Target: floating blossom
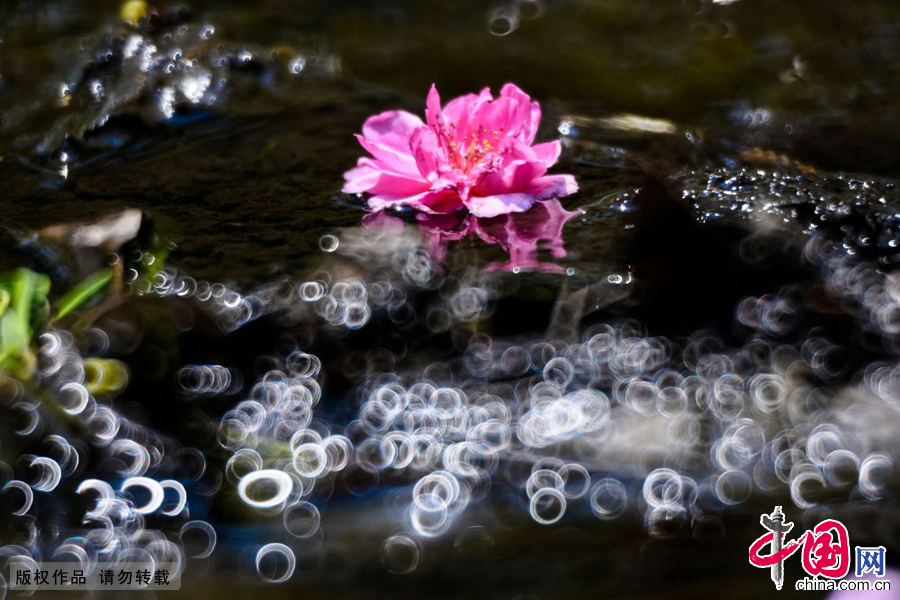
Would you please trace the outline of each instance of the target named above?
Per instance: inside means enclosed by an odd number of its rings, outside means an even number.
[[[406,111],[387,111],[371,117],[364,123],[362,135],[357,135],[358,142],[373,156],[360,158],[356,167],[345,173],[344,193],[370,193],[368,204],[372,210],[408,206],[427,213],[448,213],[465,208],[477,217],[489,217],[526,211],[538,200],[544,200],[574,193],[578,189],[573,175],[546,175],[547,171],[558,159],[562,149],[559,140],[533,145],[541,117],[540,105],[515,85],[508,83],[502,89],[498,98],[494,99],[489,89],[456,98],[442,108],[437,90],[433,84],[427,99],[426,122]]]

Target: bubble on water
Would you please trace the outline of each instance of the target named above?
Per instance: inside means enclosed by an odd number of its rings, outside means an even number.
[[[293,551],[287,546],[281,543],[269,543],[259,549],[256,555],[256,570],[260,577],[268,583],[279,584],[288,581],[292,576],[296,567],[296,557]]]
[[[839,449],[831,452],[826,456],[822,465],[822,469],[826,480],[830,486],[837,487],[855,486],[858,480],[860,471],[860,462],[858,457],[851,451],[844,449]]]
[[[246,475],[252,472],[261,470],[263,466],[263,461],[259,453],[252,449],[246,448],[241,448],[233,453],[226,463],[225,472],[229,479],[237,483]]]
[[[434,307],[429,310],[426,316],[426,323],[430,331],[434,333],[443,333],[449,330],[452,324],[452,317],[449,311],[441,307]]]
[[[563,487],[561,490],[568,500],[580,498],[586,494],[590,488],[591,484],[590,472],[583,466],[576,463],[567,463],[560,468],[558,472],[563,481]]]
[[[20,507],[13,511],[12,514],[16,516],[24,516],[30,509],[34,499],[32,488],[22,481],[16,480],[10,480],[4,485],[3,490],[4,494],[9,493],[10,490],[18,490],[23,494],[24,498]]]
[[[518,346],[512,346],[503,351],[500,360],[501,367],[506,374],[512,376],[517,376],[524,375],[531,367],[531,355],[525,348]]]
[[[250,506],[257,508],[271,508],[281,505],[289,496],[294,486],[293,481],[285,472],[274,469],[264,469],[262,470],[254,471],[242,477],[238,485],[238,493],[241,499]]]
[[[644,481],[642,491],[645,502],[651,507],[667,506],[681,503],[683,491],[682,477],[671,469],[661,468],[655,470],[648,475]]]
[[[320,519],[321,521],[320,512],[316,506],[306,501],[301,501],[288,506],[283,513],[283,522],[286,531],[292,535],[299,538],[308,538],[316,534],[319,529]]]
[[[558,388],[563,389],[567,388],[574,378],[575,374],[574,368],[570,361],[562,357],[558,357],[552,359],[545,364],[543,372],[545,381]]]
[[[125,480],[120,487],[120,491],[124,492],[134,488],[143,488],[148,493],[149,497],[144,504],[134,507],[134,511],[140,514],[149,514],[154,512],[161,506],[164,499],[164,491],[162,486],[157,481],[147,477],[130,477]]]
[[[118,415],[110,409],[104,406],[97,406],[91,416],[87,419],[86,424],[89,430],[92,432],[95,443],[101,446],[107,445],[113,441],[118,433],[121,424]]]
[[[412,492],[414,505],[418,506],[424,509],[440,508],[445,509],[451,506],[459,496],[460,486],[458,481],[452,474],[442,471],[436,471],[420,479],[415,485]]]
[[[317,281],[308,281],[301,284],[299,292],[302,299],[307,302],[313,302],[322,298],[327,290],[326,286],[321,282]]]
[[[405,262],[402,267],[402,273],[411,282],[418,286],[424,286],[432,279],[435,273],[434,265],[429,255],[423,251],[418,250],[407,253]]]
[[[333,472],[342,471],[348,465],[352,452],[352,444],[346,436],[340,435],[331,435],[322,440],[323,447],[326,453],[326,467],[328,471]]]
[[[508,35],[515,31],[518,27],[518,13],[510,7],[503,6],[496,9],[489,14],[489,30],[492,35],[499,36],[503,36]]]
[[[410,524],[414,532],[423,537],[437,537],[445,533],[449,528],[451,524],[451,520],[449,514],[449,509],[438,502],[432,502],[430,498],[413,504],[409,509]]]
[[[450,299],[450,307],[453,314],[457,319],[464,320],[468,320],[478,316],[486,307],[488,299],[488,293],[486,289],[474,286],[472,287],[461,287]]]
[[[881,452],[874,452],[863,459],[859,469],[859,488],[864,497],[870,500],[879,500],[885,495],[893,475],[893,460],[888,454]]]
[[[825,426],[817,428],[809,437],[806,446],[806,453],[811,463],[818,466],[823,466],[827,457],[834,451],[843,449],[843,443],[840,433],[833,428]]]
[[[187,503],[187,492],[184,486],[178,481],[170,479],[159,481],[162,490],[173,490],[177,498],[170,508],[160,510],[161,514],[168,516],[178,516],[185,510]]]
[[[123,467],[117,471],[122,477],[131,477],[143,475],[150,466],[151,462],[150,453],[147,448],[133,440],[127,439],[119,439],[110,444],[109,451],[110,455],[124,458],[122,461]]]
[[[306,65],[306,59],[301,56],[295,58],[290,62],[289,67],[290,72],[295,75],[301,73],[304,69]]]
[[[350,304],[346,307],[343,321],[346,326],[351,329],[358,329],[364,326],[369,320],[371,316],[371,312],[367,304],[359,302]]]
[[[55,489],[59,484],[62,478],[62,471],[59,464],[55,461],[47,457],[36,456],[31,459],[29,466],[33,468],[36,467],[40,469],[41,474],[38,480],[31,484],[32,490],[40,492],[49,492]]]
[[[730,470],[722,473],[716,478],[715,485],[716,496],[726,505],[732,505],[739,504],[749,499],[753,489],[753,483],[751,477],[743,471],[737,470]]]
[[[784,404],[787,398],[788,389],[787,384],[782,377],[772,374],[760,373],[755,375],[750,379],[749,387],[750,394],[754,404],[758,409],[766,413],[772,413],[780,409]]]
[[[81,556],[71,545],[112,554],[134,547],[155,557],[173,552],[163,541],[187,517],[236,487],[240,498],[282,527],[298,570],[314,564],[323,544],[322,513],[331,495],[356,495],[388,502],[384,517],[397,532],[382,550],[382,562],[389,572],[401,573],[422,560],[420,542],[452,534],[457,551],[469,555],[468,546],[489,547],[489,528],[469,527],[470,519],[489,514],[500,527],[527,520],[560,525],[568,507],[606,520],[637,511],[652,538],[668,539],[689,531],[698,539],[722,537],[725,511],[735,514],[756,495],[787,495],[799,509],[889,497],[891,490],[890,418],[900,398],[900,368],[888,357],[856,374],[839,345],[798,318],[819,291],[788,286],[741,300],[734,309],[735,329],[724,336],[701,330],[683,338],[653,337],[639,320],[595,323],[582,331],[554,324],[549,335],[506,336],[489,318],[522,277],[502,281],[467,272],[396,235],[363,244],[342,231],[339,253],[321,257],[327,264],[303,281],[282,280],[242,290],[229,283],[198,281],[170,266],[158,270],[148,284],[137,271],[122,274],[135,293],[171,297],[203,314],[225,335],[265,315],[286,333],[252,365],[257,379],[245,389],[241,370],[215,362],[181,365],[172,382],[191,411],[216,410],[213,438],[224,458],[208,462],[202,451],[182,447],[131,419],[120,398],[92,397],[86,386],[97,372],[80,357],[85,345],[116,353],[117,333],[76,340],[72,333],[51,331],[38,338],[38,372],[41,383],[85,427],[85,440],[41,437],[57,428],[25,386],[0,382],[0,393],[12,408],[20,434],[58,467],[64,480],[56,482],[52,463],[0,465],[5,496],[19,509],[19,496],[45,488],[55,496],[69,488],[65,477],[95,475],[97,460],[115,478],[154,478],[117,495],[107,482],[85,478],[77,488],[86,506],[84,542],[63,541],[60,552]],[[826,246],[807,247],[804,257],[823,269],[828,299],[860,323],[866,346],[875,354],[894,346],[882,333],[894,327],[900,283],[867,266],[834,258]],[[216,543],[215,530],[205,521],[190,521],[181,528],[180,542],[188,556],[209,556]],[[262,555],[263,577],[280,581],[290,561],[282,550]],[[37,540],[47,534],[27,512],[21,513],[23,539]],[[626,270],[603,278],[603,287],[627,285],[633,276]],[[766,249],[753,243],[740,247],[748,260],[760,258]],[[153,515],[141,514],[152,506],[157,484],[165,495]],[[570,117],[566,135],[578,136],[581,122]],[[559,316],[567,318],[575,303],[558,303]],[[134,260],[144,266],[150,260],[145,252]],[[320,359],[313,348],[333,349]],[[21,468],[26,483],[11,478]],[[509,2],[516,11],[531,3]]]
[[[217,535],[214,528],[207,522],[200,520],[193,520],[185,523],[182,527],[179,533],[179,537],[187,553],[190,557],[199,559],[206,558],[212,555],[217,543]]]
[[[531,497],[529,508],[529,513],[536,522],[543,525],[549,525],[557,522],[564,516],[566,509],[566,499],[562,492],[556,488],[545,487],[537,490]]]
[[[90,558],[87,551],[83,548],[73,543],[63,543],[53,553],[52,558],[60,562],[74,562],[65,560],[65,556],[73,557],[82,569],[90,567]]]
[[[382,459],[381,463],[383,468],[390,467],[400,470],[404,469],[411,464],[415,456],[415,446],[413,438],[409,435],[403,432],[397,431],[393,431],[384,436],[378,446]]]
[[[381,548],[380,557],[381,562],[385,569],[394,574],[401,575],[412,573],[418,567],[421,551],[417,542],[409,536],[401,534],[397,534],[390,537],[384,542]]]
[[[44,439],[52,454],[55,450],[58,457],[56,461],[60,467],[62,476],[71,476],[77,471],[81,461],[79,451],[65,438],[59,435],[51,434]]]
[[[793,469],[791,474],[790,489],[791,497],[794,503],[799,507],[804,509],[811,508],[818,503],[826,486],[826,482],[820,471],[812,465],[806,464],[804,465],[798,465]]]
[[[645,521],[646,527],[650,536],[659,539],[672,539],[676,537],[685,526],[687,522],[687,512],[682,506],[675,504],[665,504],[652,508],[645,516]]]
[[[319,476],[325,471],[327,464],[327,455],[325,449],[318,443],[307,443],[301,445],[294,450],[292,456],[292,464],[297,473],[306,478],[314,478]]]
[[[85,519],[96,518],[102,515],[106,512],[106,508],[109,502],[114,499],[115,493],[111,485],[104,481],[96,479],[85,479],[79,485],[76,490],[76,494],[84,494],[89,491],[97,492],[97,499],[93,510],[86,512]]]
[[[414,533],[424,537],[436,537],[441,535],[449,529],[455,515],[463,509],[468,502],[468,491],[452,473],[444,471],[435,471],[419,480],[413,488],[413,501],[409,510],[409,520]]]
[[[605,520],[613,519],[624,513],[628,505],[628,496],[627,491],[622,483],[615,479],[611,478],[603,478],[592,486],[589,497],[591,509],[596,516]]]
[[[490,419],[472,427],[467,434],[467,439],[471,446],[470,446],[477,454],[486,455],[497,455],[509,448],[512,437],[512,432],[507,424],[497,419]]]
[[[314,355],[298,350],[287,356],[286,363],[286,367],[291,374],[298,377],[307,378],[315,378],[319,373],[321,369],[321,361]]]
[[[659,399],[659,390],[653,383],[635,378],[632,378],[628,383],[624,393],[624,404],[643,416],[650,416],[656,412]]]
[[[337,250],[339,246],[340,242],[337,236],[331,234],[327,234],[322,236],[319,240],[319,247],[325,252],[333,252]]]
[[[535,469],[528,478],[525,485],[525,490],[528,497],[531,498],[539,491],[545,488],[551,487],[554,489],[561,490],[565,487],[565,482],[562,476],[554,470],[550,469]]]
[[[186,394],[201,396],[216,396],[232,390],[240,385],[240,376],[232,370],[220,365],[188,365],[181,368],[176,374],[176,380],[181,391]]]
[[[70,415],[74,416],[83,413],[89,404],[90,395],[86,388],[79,383],[71,382],[64,384],[60,389],[60,400],[63,404],[63,410]]]
[[[13,406],[24,418],[23,426],[19,429],[15,429],[15,434],[24,437],[30,436],[37,431],[41,422],[41,418],[37,405],[23,402],[16,402]]]

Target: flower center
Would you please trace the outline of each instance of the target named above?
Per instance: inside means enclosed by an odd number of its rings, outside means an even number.
[[[440,144],[445,150],[450,166],[464,173],[468,173],[472,171],[478,166],[491,161],[509,149],[502,148],[503,136],[503,129],[488,131],[481,125],[474,133],[467,134],[459,140],[456,131],[457,123],[442,124],[435,128]]]

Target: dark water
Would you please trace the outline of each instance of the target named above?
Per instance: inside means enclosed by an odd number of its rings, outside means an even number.
[[[768,572],[748,566],[743,552],[758,535],[758,515],[781,503],[799,531],[835,514],[851,527],[852,539],[896,554],[895,442],[900,285],[896,281],[900,120],[900,9],[888,2],[649,1],[418,2],[222,2],[155,8],[157,15],[136,28],[122,24],[117,2],[6,2],[0,9],[0,267],[46,271],[62,289],[107,262],[114,247],[79,243],[72,227],[133,208],[142,211],[140,233],[120,250],[122,298],[102,306],[88,331],[75,332],[78,351],[121,359],[130,369],[129,386],[104,403],[155,432],[172,463],[153,468],[188,485],[191,517],[212,523],[220,542],[213,558],[189,560],[183,594],[193,597],[267,596],[620,597],[756,597],[772,590]],[[414,572],[398,576],[386,539],[404,531],[402,512],[416,479],[390,471],[373,486],[364,470],[328,479],[307,498],[321,510],[322,526],[311,539],[286,537],[280,516],[259,515],[239,500],[225,465],[237,450],[217,438],[222,416],[300,350],[320,359],[322,391],[315,424],[337,433],[356,418],[369,392],[399,373],[408,387],[423,379],[523,406],[521,380],[554,376],[545,356],[523,372],[503,365],[504,350],[550,342],[550,353],[576,366],[568,389],[598,390],[611,398],[627,434],[541,447],[537,454],[585,463],[595,482],[608,474],[628,490],[628,509],[615,520],[599,519],[584,500],[553,527],[536,525],[515,476],[495,477],[445,535],[421,538]],[[427,227],[407,215],[386,234],[367,222],[360,199],[340,194],[343,174],[362,152],[352,137],[370,114],[397,107],[421,114],[432,81],[445,98],[513,81],[542,103],[541,140],[563,138],[564,152],[555,172],[575,174],[581,190],[548,210],[571,213],[557,231],[542,212],[522,221]],[[101,449],[83,455],[88,470],[63,481],[57,500],[36,500],[44,552],[78,529],[86,502],[71,494],[81,478],[116,478]],[[369,284],[366,316],[352,326],[302,302],[303,282],[342,282]],[[697,375],[717,398],[724,378],[738,377],[746,411],[695,403],[667,414],[664,380],[675,372],[681,380]],[[640,486],[660,467],[677,471],[719,499],[684,500],[684,514],[655,514]],[[703,433],[668,434],[634,425],[648,415],[620,388],[638,378],[659,387],[652,421],[688,419]],[[295,576],[281,585],[263,584],[253,564],[257,549],[268,542],[288,543],[297,559]],[[188,393],[179,377],[185,365],[225,365],[237,383],[226,393]],[[796,434],[800,468],[777,480],[778,462],[748,441],[748,422],[771,448]],[[801,405],[772,417],[751,383],[771,371]],[[128,273],[165,247],[168,279],[150,289]],[[12,465],[41,440],[2,432],[2,460]],[[204,478],[177,475],[185,447],[197,447],[208,462]],[[203,293],[217,281],[240,293],[247,314]],[[749,444],[752,460],[716,460],[716,441]],[[622,367],[615,361],[645,347],[663,347],[664,360]],[[599,358],[587,342],[606,333],[619,340]],[[27,526],[10,517],[4,542],[20,544]],[[536,229],[542,242],[523,264],[509,254],[531,243]],[[147,523],[175,540],[181,522]],[[795,558],[787,567],[786,595],[801,572]],[[852,486],[835,462],[847,457],[853,454]],[[890,474],[878,480],[862,466],[886,465]],[[71,441],[87,436],[71,423],[62,428]],[[371,283],[400,296],[378,299]],[[605,367],[583,367],[584,351]]]

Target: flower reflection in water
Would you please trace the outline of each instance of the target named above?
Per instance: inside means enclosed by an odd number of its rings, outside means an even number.
[[[563,238],[563,228],[568,221],[584,213],[579,210],[571,211],[564,209],[557,199],[536,202],[528,211],[489,217],[477,217],[465,211],[442,214],[416,213],[420,234],[435,260],[442,261],[445,257],[450,243],[478,237],[486,243],[500,245],[509,255],[509,261],[488,264],[485,268],[489,270],[504,271],[534,270],[558,273],[564,272],[565,268],[554,262],[541,261],[538,256],[540,251],[547,250],[553,259],[560,259],[566,256]],[[393,230],[402,226],[402,221],[381,211],[367,216],[364,220],[364,227]]]

